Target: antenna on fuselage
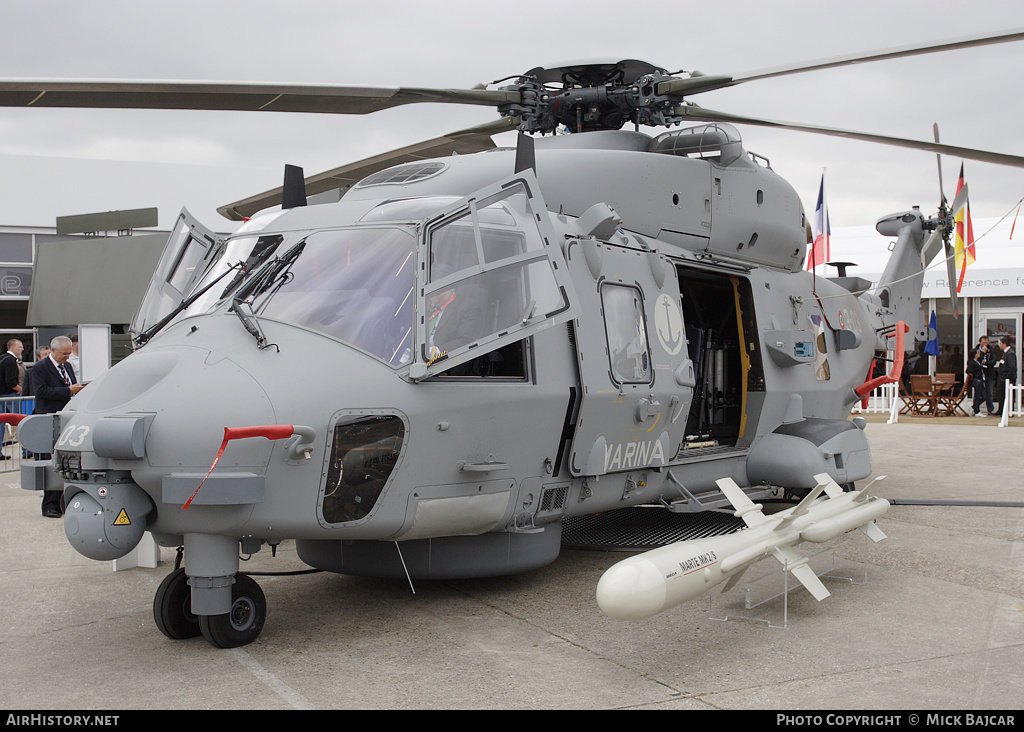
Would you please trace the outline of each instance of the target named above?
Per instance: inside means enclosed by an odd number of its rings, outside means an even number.
[[[283,188],[282,195],[282,209],[288,209],[307,205],[307,201],[305,188],[303,168],[286,164],[285,167]]]
[[[534,139],[521,131],[518,136],[516,149],[515,168],[514,172],[519,173],[530,168],[536,172],[535,148]]]

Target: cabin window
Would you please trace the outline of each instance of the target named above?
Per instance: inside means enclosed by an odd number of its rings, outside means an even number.
[[[608,284],[602,288],[602,304],[604,312],[610,365],[613,380],[617,383],[651,383],[651,368],[642,294],[636,287]]]
[[[401,418],[393,415],[364,415],[344,420],[335,427],[330,461],[322,506],[323,519],[329,523],[341,523],[355,521],[365,517],[374,507],[401,455],[405,428]]]

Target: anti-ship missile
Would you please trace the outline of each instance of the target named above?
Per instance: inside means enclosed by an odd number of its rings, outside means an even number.
[[[830,594],[803,556],[792,548],[803,541],[823,543],[857,527],[876,543],[887,537],[873,522],[887,511],[890,502],[868,494],[872,484],[859,491],[845,492],[825,473],[814,476],[818,484],[796,507],[768,516],[764,515],[759,504],[754,504],[733,480],[726,478],[716,482],[735,508],[735,515],[743,519],[748,527],[731,535],[679,542],[634,556],[619,562],[607,570],[599,581],[596,592],[598,604],[604,613],[615,619],[626,620],[644,619],[701,595],[722,582],[729,581],[722,592],[732,588],[749,566],[770,554],[774,555],[819,602]],[[818,499],[823,491],[828,497]]]

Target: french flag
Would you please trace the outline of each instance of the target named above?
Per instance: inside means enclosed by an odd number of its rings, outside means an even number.
[[[824,192],[824,172],[822,176],[815,212],[812,223],[812,245],[807,269],[812,270],[817,266],[822,265],[829,261],[830,255],[830,226]]]

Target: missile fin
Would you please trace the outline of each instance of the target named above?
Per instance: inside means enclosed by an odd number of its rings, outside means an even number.
[[[740,580],[751,565],[748,565],[730,577],[723,587],[722,592],[724,594],[734,587]]]
[[[854,500],[858,502],[863,502],[868,499],[871,489],[878,483],[885,480],[886,476],[879,476],[873,480],[855,496]]]
[[[796,507],[794,507],[782,521],[776,529],[785,528],[790,523],[801,516],[807,513],[813,503],[826,487],[826,484],[819,482],[817,486],[804,497]]]
[[[809,565],[807,558],[802,556],[791,548],[775,547],[774,552],[775,556],[786,568],[812,595],[816,600],[820,601],[830,596],[830,593]]]
[[[875,543],[879,542],[887,537],[874,521],[872,521],[861,525],[857,528]]]
[[[824,485],[824,490],[830,498],[835,498],[840,496],[844,493],[842,489],[826,472],[813,476],[819,485]]]
[[[748,527],[753,527],[764,523],[767,519],[762,512],[760,504],[754,504],[736,483],[730,478],[723,478],[716,481],[720,489],[736,510],[734,515],[744,520]]]

